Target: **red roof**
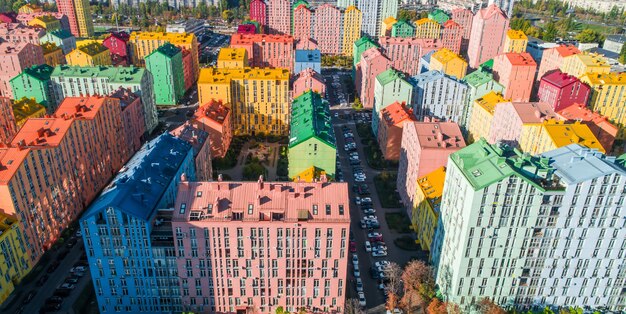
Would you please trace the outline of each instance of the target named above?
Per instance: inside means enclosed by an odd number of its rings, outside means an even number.
[[[561,45],[555,48],[554,48],[561,56],[562,57],[566,57],[572,55],[581,53],[579,49],[576,47],[572,45]]]
[[[402,123],[408,120],[417,121],[412,113],[412,109],[407,108],[404,102],[400,103],[397,101],[388,106],[381,110],[381,115],[385,123],[389,126],[397,125]]]
[[[461,28],[461,25],[452,20],[447,20],[443,25],[444,28]]]
[[[96,116],[98,112],[105,102],[106,97],[96,96],[91,96],[89,97],[66,97],[63,101],[58,107],[55,113],[56,117],[68,119],[71,118],[83,118],[92,119]]]
[[[511,65],[532,65],[536,66],[536,63],[530,54],[526,52],[522,52],[524,53],[507,53],[505,54]]]
[[[559,88],[564,87],[577,82],[580,81],[576,77],[560,71],[561,70],[557,70],[555,71],[550,73],[543,76],[541,80],[551,84]]]
[[[14,146],[47,147],[59,145],[71,126],[74,120],[73,119],[53,118],[32,118],[27,120],[13,139],[11,144]]]
[[[598,113],[592,111],[583,104],[574,104],[556,113],[563,119],[568,120],[572,120],[584,122],[591,122],[601,127],[604,131],[614,130],[614,135],[617,135],[618,128],[609,122],[608,118]]]
[[[227,106],[223,105],[221,101],[210,100],[210,102],[198,108],[194,115],[194,119],[200,120],[204,118],[207,118],[216,122],[220,124],[224,124],[224,123],[228,118],[230,110]]]

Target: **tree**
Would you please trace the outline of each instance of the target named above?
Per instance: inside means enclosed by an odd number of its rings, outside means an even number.
[[[417,14],[418,13],[414,10],[400,9],[398,11],[397,17],[398,15],[397,20],[401,20],[412,21],[416,20]]]
[[[575,38],[580,42],[585,43],[602,43],[604,40],[604,36],[598,32],[594,30],[589,29],[585,29],[579,33]]]
[[[476,304],[476,308],[480,313],[485,314],[506,314],[506,311],[492,301],[491,299],[487,298],[483,298]]]
[[[365,313],[361,307],[358,300],[354,298],[353,298],[346,300],[345,307],[345,314],[363,314]]]
[[[554,22],[550,21],[546,25],[543,31],[543,37],[542,39],[549,42],[555,41],[558,32],[557,30]]]
[[[531,26],[525,32],[526,35],[529,36],[537,38],[541,38],[542,36],[542,31],[541,29],[537,27]]]
[[[426,310],[426,314],[447,314],[447,303],[443,302],[442,302],[437,298],[433,298]]]
[[[234,17],[234,15],[232,11],[230,10],[223,10],[221,16],[223,20],[229,23],[231,23]]]
[[[277,313],[275,314],[285,314],[284,308],[282,306],[278,306],[280,307],[277,307],[275,312]]]
[[[626,64],[626,44],[623,44],[622,46],[618,60],[621,64]]]
[[[404,290],[404,295],[401,301],[406,311],[412,311],[419,306],[425,309],[435,295],[435,286],[432,268],[422,261],[415,260],[410,262],[407,264],[401,277],[403,282]]]
[[[14,12],[18,12],[19,8],[26,4],[27,3],[23,0],[19,0],[15,2],[14,2],[12,6],[12,11]]]

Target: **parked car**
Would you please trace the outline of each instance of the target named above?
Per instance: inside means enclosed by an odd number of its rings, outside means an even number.
[[[352,262],[354,265],[358,265],[359,261],[358,259],[358,255],[357,254],[353,254],[352,257]]]
[[[388,261],[378,261],[374,263],[374,266],[377,267],[385,267],[385,268],[389,266],[390,264],[390,262]]]
[[[48,298],[47,298],[45,302],[47,304],[59,304],[63,302],[63,298],[58,296],[52,296]]]
[[[350,252],[354,252],[353,253],[357,251],[356,248],[356,242],[352,241],[350,241],[349,246],[349,248]]]
[[[364,214],[371,215],[376,213],[376,211],[372,208],[365,208],[363,211]]]
[[[357,292],[363,292],[363,283],[361,278],[356,278],[356,288]]]
[[[37,293],[37,291],[33,290],[28,293],[22,301],[22,304],[28,304],[34,297]]]
[[[59,289],[63,289],[72,290],[76,287],[75,286],[74,284],[64,283],[59,287]]]
[[[66,278],[65,283],[73,284],[74,285],[78,283],[80,278],[78,277],[68,277],[70,278]]]
[[[66,246],[68,248],[72,248],[76,245],[77,241],[77,239],[73,238],[72,238],[67,241]]]
[[[86,271],[86,267],[82,266],[75,266],[70,269],[70,273],[80,272],[84,272]]]
[[[387,256],[387,251],[382,251],[383,250],[379,251],[373,251],[372,254],[373,257],[382,257]]]
[[[360,277],[360,271],[358,269],[354,269],[353,274],[355,278],[356,278]]]
[[[372,251],[371,246],[371,245],[370,241],[365,241],[364,245],[365,247],[366,252],[370,252]]]
[[[382,237],[382,234],[378,232],[370,232],[367,234],[368,238],[373,238]]]
[[[358,292],[359,304],[361,307],[365,307],[366,305],[366,301],[365,296],[363,292]]]

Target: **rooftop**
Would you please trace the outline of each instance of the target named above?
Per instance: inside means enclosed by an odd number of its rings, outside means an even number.
[[[558,69],[545,75],[541,79],[541,81],[544,81],[559,88],[562,87],[568,86],[575,83],[580,80],[574,76],[564,73]]]
[[[211,67],[200,69],[198,84],[229,84],[232,79],[255,79],[278,80],[289,80],[289,76],[290,74],[288,69],[276,68],[254,68],[250,67],[238,68],[223,68],[221,69]]]
[[[604,153],[605,151],[603,147],[596,137],[587,125],[578,122],[567,124],[563,121],[551,120],[544,122],[543,127],[546,133],[551,139],[556,147],[562,147],[571,144],[580,144],[586,147],[596,149]]]
[[[291,107],[290,136],[289,147],[293,147],[313,137],[315,137],[333,148],[336,148],[336,140],[333,127],[331,121],[330,111],[328,102],[319,94],[309,90],[294,99]]]
[[[376,80],[382,85],[385,85],[396,80],[401,80],[405,81],[404,76],[402,73],[392,68],[389,68],[389,69],[381,73],[376,76]]]
[[[265,34],[233,34],[231,37],[231,46],[235,44],[241,44],[259,42],[271,42],[290,43],[294,43],[294,37],[290,35]]]
[[[503,12],[497,5],[493,4],[492,4],[487,7],[479,10],[478,14],[477,15],[481,17],[483,19],[489,19],[493,17],[495,15],[500,15],[504,17],[506,17],[506,16]]]
[[[45,42],[40,45],[42,48],[44,55],[58,50],[59,50],[63,49],[55,44],[56,43],[50,42]]]
[[[58,19],[51,15],[44,15],[34,18],[37,19],[45,23],[48,23],[58,21]]]
[[[129,89],[127,88],[120,87],[115,91],[110,94],[109,97],[114,98],[119,100],[122,110],[123,110],[138,99],[140,100],[140,96]]]
[[[54,68],[46,64],[43,64],[39,65],[34,65],[30,67],[23,70],[22,74],[31,76],[32,77],[40,81],[46,81],[50,79],[50,76],[54,69]]]
[[[452,28],[461,28],[462,26],[453,20],[447,20],[442,26],[445,28],[449,29]]]
[[[18,222],[17,217],[11,215],[5,214],[0,212],[0,235],[4,234],[7,230],[11,229],[14,224]]]
[[[505,55],[510,64],[514,66],[534,66],[538,65],[536,63],[530,54],[526,52],[521,52],[523,53],[506,53]]]
[[[72,118],[80,118],[93,119],[105,103],[106,99],[105,97],[97,96],[92,96],[88,97],[65,97],[54,113],[56,117],[67,119]]]
[[[63,39],[74,37],[70,32],[64,29],[57,29],[59,30],[54,30],[47,33],[58,38]]]
[[[493,115],[494,111],[495,113],[495,108],[499,103],[506,102],[510,101],[511,100],[506,100],[501,93],[493,91],[490,91],[490,92],[486,94],[480,98],[476,99],[475,102],[477,104],[481,107],[486,111]]]
[[[196,40],[196,36],[192,33],[177,33],[155,32],[132,32],[129,37],[129,41],[148,40],[162,40],[167,41],[174,45],[193,44]]]
[[[0,54],[7,55],[17,55],[28,45],[33,45],[25,42],[14,43],[10,42],[3,42],[1,43],[0,44]]]
[[[606,40],[607,40],[619,43],[626,43],[626,35],[622,34],[616,34],[614,35],[610,35],[606,36]]]
[[[415,27],[418,27],[425,24],[438,24],[437,21],[434,20],[429,18],[423,18],[418,20],[417,20],[413,23],[417,26]]]
[[[175,46],[170,43],[165,43],[156,49],[145,58],[151,57],[149,56],[156,53],[158,53],[168,58],[172,58],[176,56],[177,54],[181,53],[181,49]]]
[[[316,49],[317,50],[296,50],[295,53],[295,61],[298,62],[321,62],[321,55],[320,51]]]
[[[444,79],[452,81],[465,85],[462,81],[454,77],[447,75],[440,71],[436,70],[432,70],[425,72],[421,73],[410,78],[410,83],[414,86],[422,86],[428,83],[439,80]]]
[[[367,36],[363,36],[354,42],[354,46],[357,47],[359,47],[363,45],[372,45],[378,47],[379,47],[379,45],[377,41]]]
[[[524,33],[523,31],[519,30],[517,30],[509,29],[506,34],[507,38],[512,39],[523,39],[528,40],[528,38]]]
[[[556,114],[563,119],[577,121],[586,122],[590,122],[598,126],[602,129],[614,135],[618,133],[618,128],[614,125],[609,122],[607,117],[603,116],[600,114],[592,111],[583,104],[575,104],[565,108]]]
[[[581,76],[581,80],[590,84],[591,85],[601,85],[599,86],[610,84],[618,85],[622,85],[626,84],[626,72],[617,73],[615,72],[611,72],[609,73],[605,73],[601,74],[597,73],[587,73]]]
[[[114,37],[123,41],[128,42],[129,38],[130,38],[130,34],[129,34],[125,32],[111,32],[109,36],[110,37]]]
[[[599,54],[595,53],[581,53],[573,55],[575,59],[576,58],[585,65],[587,66],[596,67],[610,67],[605,57]]]
[[[132,83],[139,84],[146,72],[145,68],[140,68],[131,66],[127,67],[97,66],[91,67],[60,65],[55,67],[50,77],[82,77],[86,78],[107,77],[111,83],[119,83],[130,84]]]
[[[465,60],[458,55],[452,51],[446,48],[442,48],[433,53],[431,57],[433,59],[435,59],[441,63],[444,64],[454,59],[459,59],[465,63],[466,63]]]
[[[34,100],[34,98],[27,98],[25,97],[19,100],[15,100],[12,107],[14,116],[16,121],[21,121],[39,112],[45,112],[45,107]]]
[[[371,60],[377,57],[381,56],[385,58],[386,58],[382,53],[379,48],[375,47],[373,47],[364,51],[362,55],[361,56],[361,60]]]
[[[8,148],[0,148],[0,183],[7,184],[12,178],[30,152],[31,150],[27,148],[10,147]]]
[[[161,199],[180,168],[191,148],[188,143],[167,133],[163,133],[162,135],[145,144],[141,148],[121,170],[112,181],[86,211],[83,217],[92,215],[106,208],[112,207],[145,221],[153,215],[158,206],[165,205],[160,203]]]
[[[26,120],[26,121],[11,142],[12,146],[45,147],[58,146],[61,142],[73,123],[73,119],[53,118],[32,118]]]
[[[244,34],[255,34],[257,28],[255,24],[250,23],[248,24],[242,24],[238,25],[237,32],[237,33]]]
[[[418,185],[425,197],[425,199],[429,204],[432,209],[437,213],[439,213],[440,206],[442,194],[444,186],[446,172],[446,168],[442,166],[443,167],[438,168],[430,173],[422,177],[417,180]]]
[[[466,145],[461,131],[457,123],[451,122],[413,122],[417,135],[419,145],[422,149],[426,148],[443,149],[451,149],[456,150]]]
[[[399,103],[397,101],[382,109],[380,114],[385,122],[388,126],[392,126],[400,124],[408,120],[416,121],[416,119],[412,113],[412,109],[407,108],[405,103]]]
[[[540,102],[511,102],[506,104],[506,106],[512,106],[515,112],[523,124],[537,124],[541,123],[546,120],[551,119],[555,119],[557,118],[556,114],[548,103]]]
[[[202,148],[209,139],[209,133],[193,125],[190,121],[186,121],[186,122],[170,132],[170,134],[190,144],[193,148],[194,152],[194,156],[197,156],[200,152]]]
[[[195,113],[194,116],[195,119],[200,119],[207,118],[216,122],[222,125],[226,120],[231,110],[220,101],[211,100],[210,102],[203,105],[198,108]]]
[[[489,82],[490,81],[494,81],[494,83],[498,83],[493,79],[493,74],[489,72],[480,70],[476,70],[466,75],[462,80],[466,82],[469,85],[475,87],[480,86]]]
[[[619,165],[619,161],[614,156],[607,156],[597,150],[585,147],[579,144],[572,144],[542,154],[541,156],[550,159],[550,166],[554,168],[556,173],[563,181],[569,185],[574,185],[595,178],[601,177],[615,173],[619,173],[624,177],[626,174],[625,170]]]
[[[245,61],[247,58],[247,50],[244,48],[232,48],[224,47],[226,48],[222,48],[218,54],[217,60],[220,61]]]
[[[90,56],[95,56],[102,53],[108,53],[108,48],[99,43],[93,42],[86,45],[77,48],[77,49]]]
[[[297,81],[301,79],[306,79],[310,78],[318,81],[325,84],[325,80],[323,76],[314,70],[310,68],[307,68],[299,72],[297,79],[294,81]]]

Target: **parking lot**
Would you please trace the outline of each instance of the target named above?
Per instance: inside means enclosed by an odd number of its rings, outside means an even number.
[[[326,82],[326,99],[329,101],[331,108],[343,109],[347,109],[351,108],[351,103],[354,96],[350,94],[351,87],[346,84],[346,80],[351,80],[350,75],[350,71],[332,68],[326,68],[322,70],[322,74]]]

